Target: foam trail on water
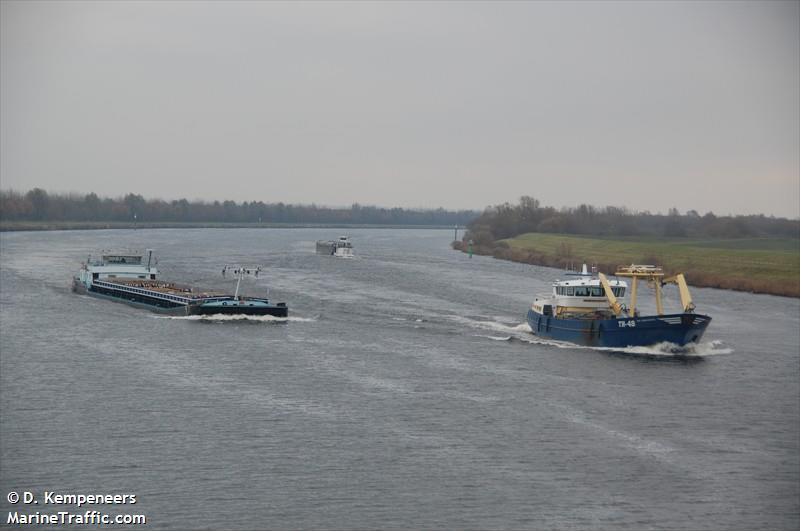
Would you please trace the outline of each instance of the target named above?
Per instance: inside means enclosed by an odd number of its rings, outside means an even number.
[[[478,334],[474,336],[488,339],[496,341],[509,341],[512,339],[511,336],[501,336],[483,335]]]
[[[479,328],[507,334],[508,340],[517,340],[528,343],[555,346],[559,348],[581,348],[574,344],[541,338],[532,334],[532,330],[527,322],[520,323],[515,325],[510,325],[495,321],[488,321],[476,320],[459,316],[451,316],[454,321],[465,324],[474,328]]]
[[[694,345],[695,352],[700,355],[709,355],[730,354],[734,352],[734,349],[726,346],[724,344],[721,340],[714,340],[707,342],[703,342]]]
[[[675,357],[705,357],[732,353],[734,349],[724,346],[723,341],[717,340],[706,342],[692,343],[682,346],[668,342],[664,342],[648,346],[634,346],[622,348],[600,347],[585,347],[604,351],[621,352],[635,355]]]
[[[495,321],[482,321],[454,315],[449,317],[455,321],[476,328],[481,328],[498,332],[515,334],[520,333],[530,333],[531,330],[527,322],[515,325],[510,325]]]

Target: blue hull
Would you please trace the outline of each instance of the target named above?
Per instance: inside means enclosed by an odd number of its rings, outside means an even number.
[[[559,319],[537,313],[529,309],[527,317],[528,323],[535,335],[546,338],[589,346],[622,348],[632,346],[648,346],[663,342],[668,342],[683,346],[689,343],[699,342],[711,320],[709,316],[687,313],[630,318],[608,319]]]

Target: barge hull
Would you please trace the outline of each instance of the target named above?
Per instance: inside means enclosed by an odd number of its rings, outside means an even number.
[[[288,307],[284,306],[253,307],[234,305],[222,307],[218,306],[209,307],[202,305],[190,305],[187,309],[188,315],[237,315],[260,316],[288,317]]]
[[[93,284],[88,290],[78,279],[73,282],[74,292],[108,300],[125,303],[129,305],[150,310],[154,312],[171,315],[240,315],[288,317],[288,307],[283,303],[273,304],[263,299],[253,300],[245,299],[241,302],[217,297],[211,300],[178,298],[174,296],[169,296],[175,300],[165,300],[164,294],[139,288],[132,290],[126,286],[120,286],[124,289],[115,289],[112,283]]]

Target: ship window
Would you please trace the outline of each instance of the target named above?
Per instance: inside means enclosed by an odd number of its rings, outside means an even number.
[[[598,297],[603,296],[603,289],[600,287],[593,287],[591,288],[592,292],[592,296]]]
[[[571,296],[574,295],[574,288],[572,287],[567,287],[566,290],[566,294],[567,296]]]
[[[588,290],[589,292],[589,289],[585,287],[576,287],[575,290],[575,296],[584,297],[589,295]]]

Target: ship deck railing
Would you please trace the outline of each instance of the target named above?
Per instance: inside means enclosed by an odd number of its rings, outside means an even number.
[[[92,284],[102,288],[111,289],[132,294],[149,296],[154,298],[187,304],[194,298],[183,295],[174,294],[174,292],[162,291],[149,288],[142,288],[131,286],[118,282],[111,282],[103,280],[93,280]]]
[[[143,295],[165,300],[187,304],[199,301],[203,301],[216,298],[223,299],[230,296],[221,293],[213,292],[197,292],[193,291],[189,288],[171,288],[167,286],[147,286],[138,282],[140,281],[126,282],[115,279],[115,281],[101,280],[93,280],[92,284],[101,287],[138,295]]]
[[[188,286],[173,283],[166,281],[147,279],[115,279],[111,282],[128,287],[138,288],[178,296],[193,298],[223,297],[226,295],[220,292],[204,290],[205,291],[198,291]]]

